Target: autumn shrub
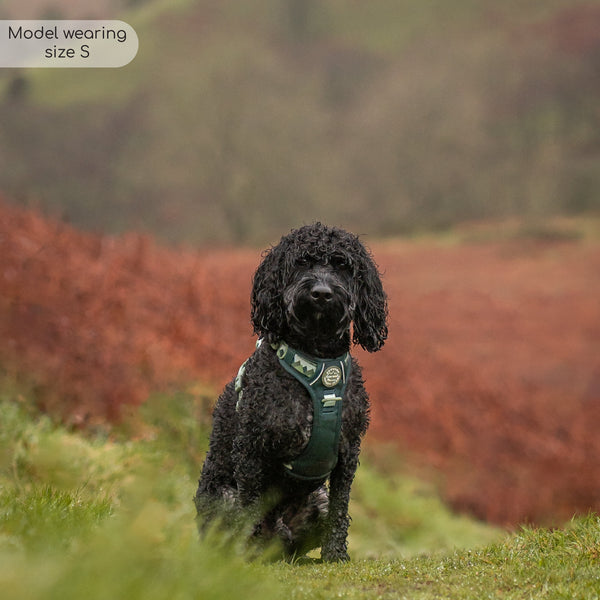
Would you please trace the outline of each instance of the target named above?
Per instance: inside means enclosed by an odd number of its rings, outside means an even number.
[[[367,441],[390,441],[405,464],[419,464],[434,472],[447,500],[457,509],[496,523],[550,522],[571,517],[574,512],[600,508],[600,486],[593,472],[600,453],[596,424],[600,419],[600,367],[597,350],[600,318],[600,252],[597,242],[564,238],[461,244],[390,242],[373,247],[390,298],[390,337],[383,351],[372,356],[358,350],[372,402],[372,424]],[[118,237],[84,234],[67,225],[3,204],[0,208],[0,359],[3,370],[34,387],[36,400],[46,412],[78,427],[94,427],[121,422],[154,392],[179,390],[192,395],[204,408],[198,420],[206,419],[218,390],[252,351],[254,342],[249,321],[249,295],[252,274],[261,257],[258,250],[205,249],[200,251],[160,247],[150,238],[134,234]],[[164,418],[176,422],[179,417],[167,404],[185,402],[185,396],[165,395]],[[190,434],[189,455],[194,456],[195,437]]]

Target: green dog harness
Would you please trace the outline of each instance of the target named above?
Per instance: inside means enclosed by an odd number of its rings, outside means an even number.
[[[289,347],[285,342],[272,345],[282,367],[304,385],[310,395],[313,405],[313,418],[311,435],[307,445],[301,454],[290,462],[284,464],[287,473],[293,477],[305,481],[325,480],[329,475],[337,463],[339,439],[341,430],[343,395],[351,372],[351,358],[349,352],[335,359],[322,359],[307,355]],[[242,390],[241,382],[245,364],[240,369],[236,381],[236,389],[239,398],[238,407],[241,400]]]
[[[339,439],[341,429],[343,396],[351,370],[351,361],[349,353],[334,359],[321,359],[303,354],[289,347],[284,341],[276,347],[277,356],[283,368],[303,384],[310,394],[313,404],[313,419],[311,436],[306,447],[299,457],[283,465],[289,474],[298,479],[310,481],[326,479],[337,463]]]

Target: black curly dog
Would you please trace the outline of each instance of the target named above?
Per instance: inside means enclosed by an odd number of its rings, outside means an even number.
[[[237,378],[226,386],[215,407],[210,444],[195,499],[201,529],[219,515],[226,526],[235,523],[235,515],[242,515],[253,523],[251,538],[257,541],[279,540],[287,557],[300,556],[320,545],[323,561],[348,561],[347,542],[349,493],[358,463],[361,440],[369,424],[369,403],[358,362],[348,354],[352,340],[371,353],[380,349],[387,338],[387,302],[377,267],[357,236],[340,229],[316,223],[294,230],[265,252],[254,277],[251,299],[253,328],[260,338],[257,349],[241,368]]]

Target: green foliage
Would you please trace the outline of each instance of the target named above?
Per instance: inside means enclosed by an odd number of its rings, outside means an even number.
[[[191,407],[186,394],[172,396],[170,404],[161,397],[147,408],[149,424],[132,423],[144,437],[132,442],[115,432],[115,441],[69,432],[30,410],[31,398],[4,390],[0,403],[0,457],[0,584],[3,598],[158,598],[231,598],[241,593],[246,597],[263,596],[271,599],[278,583],[265,577],[259,565],[251,566],[244,561],[242,552],[230,544],[227,549],[216,539],[201,545],[197,539],[192,498],[196,486],[186,459],[191,436]],[[173,429],[179,415],[181,425],[179,437]],[[154,428],[164,414],[164,429]]]
[[[26,491],[15,488],[0,489],[0,526],[2,533],[1,542],[8,547],[14,546],[17,550],[22,547],[38,550],[68,550],[70,543],[85,536],[95,525],[111,514],[112,506],[108,498],[92,499],[84,499],[80,491],[66,492],[48,486],[34,487]]]
[[[392,476],[384,477],[371,467],[362,465],[352,490],[352,505],[351,512],[353,523],[350,533],[350,546],[356,557],[386,557],[407,556],[429,551],[436,550],[473,547],[498,538],[500,531],[471,519],[453,514],[442,502],[431,485],[412,478]]]
[[[206,431],[194,424],[203,420],[207,409],[193,393],[156,397],[144,408],[144,419],[132,421],[127,437],[123,431],[107,435],[85,435],[60,428],[32,410],[32,397],[5,385],[0,392],[0,586],[6,600],[37,599],[51,600],[123,598],[279,598],[311,599],[350,598],[597,598],[600,592],[600,518],[594,515],[572,521],[564,530],[525,529],[510,537],[451,514],[425,485],[400,477],[384,478],[369,466],[360,466],[352,502],[353,521],[350,544],[355,560],[344,565],[327,565],[306,559],[293,564],[248,561],[240,544],[214,536],[200,543],[195,530],[192,497],[195,486],[196,451],[189,450],[194,444],[205,448]],[[136,440],[128,439],[137,430]],[[476,549],[457,549],[471,545]]]

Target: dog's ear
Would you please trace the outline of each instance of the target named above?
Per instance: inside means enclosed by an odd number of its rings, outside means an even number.
[[[251,295],[251,320],[255,333],[270,343],[279,341],[282,333],[281,328],[285,320],[282,292],[284,285],[285,269],[282,263],[285,256],[282,243],[264,252],[262,261],[255,273]]]
[[[388,314],[387,297],[384,291],[377,266],[368,252],[361,244],[357,254],[361,258],[355,265],[355,308],[353,322],[353,341],[369,352],[374,352],[380,349],[384,344],[388,334]]]

